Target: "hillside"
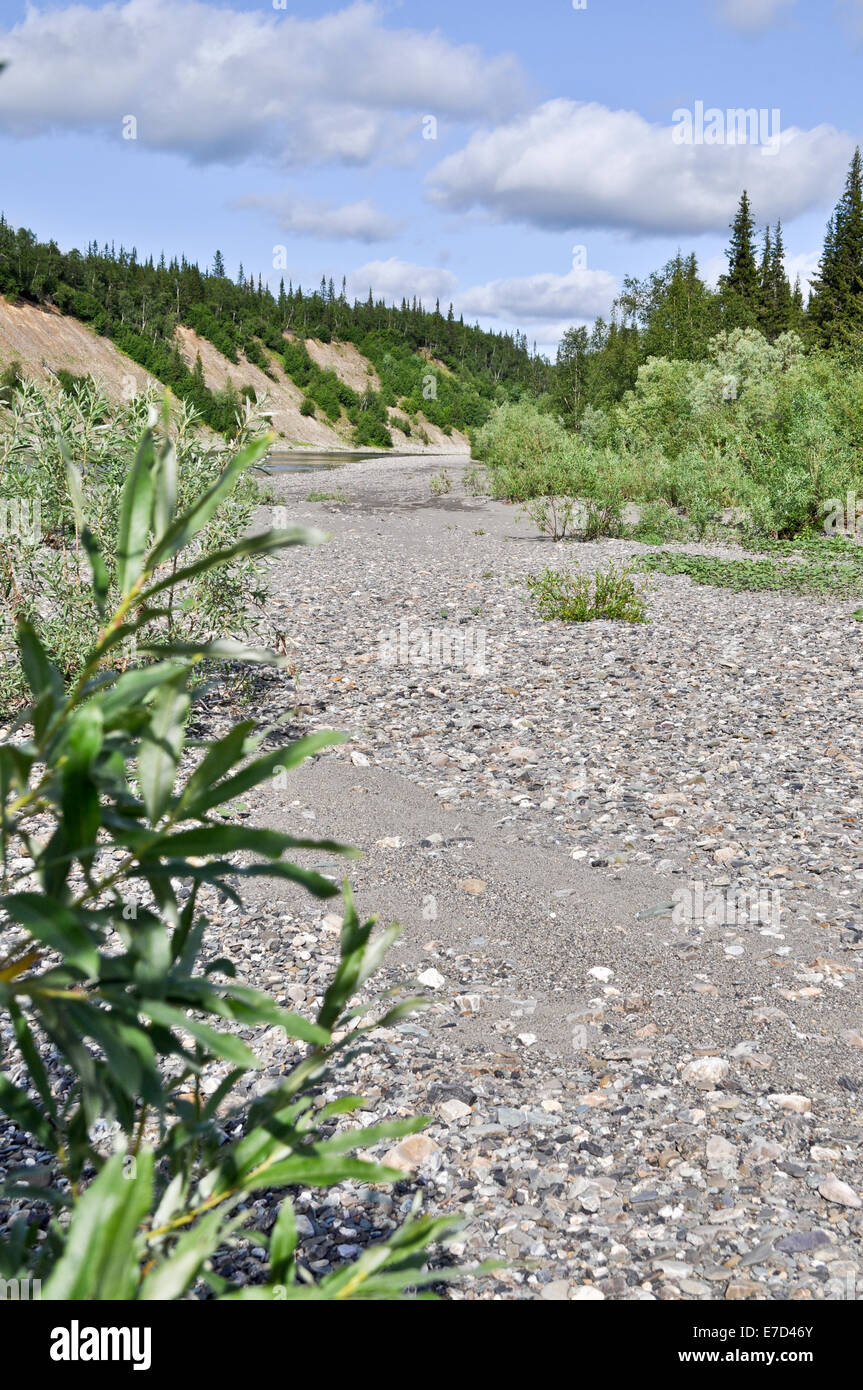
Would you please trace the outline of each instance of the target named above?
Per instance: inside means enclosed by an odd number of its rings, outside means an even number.
[[[194,405],[210,428],[230,433],[243,393],[260,402],[265,393],[277,431],[288,443],[415,449],[465,449],[468,430],[482,424],[496,405],[545,388],[549,364],[529,353],[524,335],[487,332],[435,307],[431,312],[415,299],[396,308],[382,300],[348,301],[344,280],[340,292],[326,278],[312,294],[281,282],[277,296],[257,277],[229,279],[219,251],[209,271],[181,259],[139,262],[136,249],[91,246],[66,252],[25,228],[12,228],[0,215],[0,294],[6,298],[0,347],[4,368],[17,358],[29,370],[58,369],[104,377],[115,389],[124,376],[142,379],[129,362]]]
[[[0,370],[19,362],[24,375],[43,380],[64,371],[75,377],[88,376],[100,384],[113,401],[160,380],[91,328],[53,306],[13,303],[0,297]],[[214,395],[250,387],[272,417],[273,429],[286,446],[294,445],[330,449],[352,447],[351,426],[300,413],[304,394],[285,373],[275,353],[268,354],[270,377],[241,353],[233,364],[206,339],[182,325],[175,330],[175,340],[182,358],[191,371],[200,358],[206,388]],[[306,346],[311,359],[352,389],[365,377],[379,390],[381,385],[373,367],[352,344],[308,342]],[[449,438],[420,413],[419,423],[429,437],[427,444],[391,426],[392,443],[403,452],[468,451],[467,437],[455,429]],[[394,408],[387,413],[390,419],[402,418]]]

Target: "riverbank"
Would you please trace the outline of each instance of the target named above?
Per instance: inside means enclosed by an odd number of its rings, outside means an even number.
[[[542,624],[526,601],[520,580],[550,563],[596,567],[645,549],[628,541],[552,545],[511,507],[474,497],[462,487],[463,459],[391,458],[350,463],[338,472],[338,501],[307,502],[308,478],[274,479],[277,506],[334,534],[329,545],[280,558],[271,571],[271,620],[290,640],[297,682],[271,685],[271,714],[298,709],[300,728],[342,727],[352,740],[248,802],[256,822],[346,839],[366,852],[351,872],[361,909],[404,924],[388,978],[420,977],[430,1010],[387,1034],[355,1073],[369,1123],[396,1113],[430,1113],[432,1126],[395,1156],[411,1174],[396,1195],[352,1191],[301,1199],[303,1254],[317,1270],[349,1257],[393,1221],[419,1187],[429,1208],[464,1213],[468,1225],[455,1255],[530,1261],[465,1291],[469,1297],[611,1299],[850,1298],[860,1287],[861,1008],[858,977],[863,940],[859,630],[845,602],[699,588],[683,577],[651,577],[647,626]],[[245,961],[249,979],[310,1010],[331,967],[338,919],[288,890],[280,901],[269,890],[242,915],[223,914],[223,945]],[[280,1071],[286,1045],[276,1037],[261,1040],[272,1072]]]

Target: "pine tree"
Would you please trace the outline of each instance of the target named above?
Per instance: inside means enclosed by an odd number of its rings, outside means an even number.
[[[753,241],[754,223],[747,193],[744,189],[731,229],[732,233],[729,249],[726,253],[729,264],[728,272],[720,278],[720,292],[723,320],[727,328],[757,326],[760,298],[758,269]]]
[[[216,250],[214,258],[212,275],[216,278],[224,278],[226,274],[224,259],[220,250]]]
[[[843,194],[828,224],[824,247],[817,277],[813,283],[809,309],[809,317],[817,336],[824,345],[829,346],[863,330],[863,163],[859,146],[854,154]]]

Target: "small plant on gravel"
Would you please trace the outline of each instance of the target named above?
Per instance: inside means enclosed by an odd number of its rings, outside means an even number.
[[[438,496],[451,493],[452,487],[452,480],[447,470],[443,469],[438,473],[433,475],[430,481],[430,487],[433,495]]]
[[[574,497],[559,495],[549,495],[530,499],[525,504],[525,511],[541,532],[555,541],[564,540],[572,530],[579,511],[578,501]]]
[[[348,503],[349,499],[344,493],[340,491],[334,492],[312,491],[306,495],[305,501],[309,503],[321,503],[325,502],[344,503]]]
[[[592,574],[555,571],[547,568],[538,576],[529,576],[525,583],[544,621],[587,622],[602,619],[639,623],[647,622],[644,588],[634,577],[631,567],[610,565]]]
[[[248,1207],[257,1195],[336,1184],[346,1179],[385,1184],[404,1175],[355,1154],[423,1127],[420,1118],[361,1128],[344,1125],[361,1100],[349,1094],[325,1104],[320,1093],[381,1027],[397,1024],[417,1001],[397,996],[351,1003],[379,965],[398,928],[373,934],[374,921],[360,923],[347,887],[338,965],[314,1020],[289,1011],[237,978],[234,965],[208,945],[207,905],[224,895],[240,905],[239,884],[256,877],[290,882],[325,900],[338,892],[336,883],[285,855],[351,854],[339,843],[306,840],[225,817],[236,800],[280,771],[287,772],[341,736],[326,731],[288,743],[273,729],[257,735],[250,720],[198,749],[188,742],[193,673],[199,663],[243,660],[278,665],[278,655],[230,641],[170,641],[163,632],[165,596],[179,584],[245,556],[261,557],[323,537],[295,527],[245,537],[202,555],[195,542],[232,488],[267,451],[267,439],[243,449],[186,509],[178,509],[172,445],[149,430],[143,437],[122,489],[113,559],[107,561],[80,506],[83,480],[69,461],[69,486],[101,627],[75,678],[67,683],[26,615],[18,621],[17,643],[32,702],[0,745],[0,1013],[6,1050],[0,1105],[11,1137],[23,1130],[41,1163],[6,1172],[3,1196],[14,1212],[0,1239],[0,1275],[7,1279],[38,1278],[49,1300],[296,1299],[392,1298],[453,1276],[451,1270],[428,1270],[428,1248],[452,1223],[412,1217],[390,1237],[317,1282],[297,1258],[297,1230],[290,1201],[285,1200],[269,1230],[251,1229]],[[261,1065],[251,1044],[261,1031],[279,1029],[295,1060],[276,1085],[249,1104],[236,1091]],[[268,1253],[251,1285],[228,1272],[252,1245]],[[119,644],[135,637],[138,661],[118,674],[111,659]]]

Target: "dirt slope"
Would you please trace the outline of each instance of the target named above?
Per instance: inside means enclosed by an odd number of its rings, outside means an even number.
[[[61,368],[78,375],[88,374],[101,383],[111,399],[119,400],[155,381],[152,377],[105,338],[75,319],[48,307],[11,303],[0,297],[0,369],[18,359],[28,375],[44,380]],[[275,381],[241,355],[238,363],[231,363],[211,343],[183,325],[177,329],[177,342],[184,359],[190,367],[200,353],[205,380],[210,389],[222,389],[230,379],[238,389],[251,384],[260,402],[266,396],[265,409],[271,413],[273,427],[283,448],[292,444],[327,449],[351,447],[351,430],[346,421],[336,427],[322,418],[304,417],[299,413],[303,395],[270,353]],[[325,343],[307,340],[308,353],[322,368],[330,368],[353,389],[380,388],[380,381],[367,360],[352,343]],[[430,439],[425,447],[415,433],[410,439],[394,428],[393,443],[402,452],[468,451],[468,439],[455,432],[450,439],[420,416],[420,421]]]
[[[58,310],[24,304],[11,304],[0,296],[0,365],[7,366],[14,360],[20,360],[28,375],[44,380],[59,369],[65,369],[76,375],[88,374],[100,381],[112,399],[121,399],[132,390],[140,390],[153,380],[146,371],[121,353],[109,339],[101,337],[76,319],[61,315]]]

